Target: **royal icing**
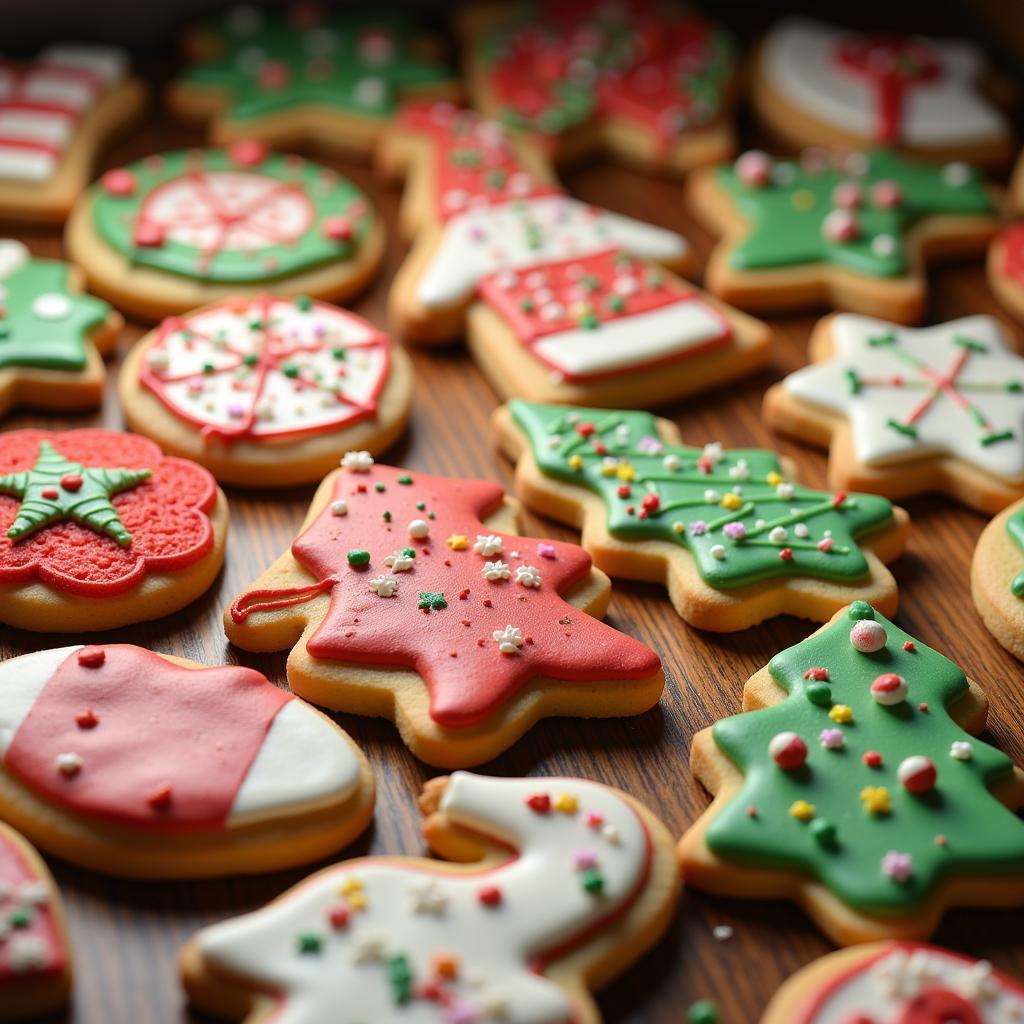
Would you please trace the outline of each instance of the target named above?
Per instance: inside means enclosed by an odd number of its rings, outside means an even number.
[[[0,756],[4,769],[44,800],[83,816],[144,829],[197,830],[235,826],[343,800],[359,783],[359,763],[350,745],[332,723],[252,670],[238,667],[195,669],[176,665],[147,650],[127,645],[51,649],[0,664]]]
[[[905,916],[928,903],[941,883],[959,875],[1003,875],[1019,873],[1024,862],[1024,824],[988,790],[1014,770],[1005,754],[966,733],[949,716],[948,709],[968,692],[967,679],[956,665],[918,642],[860,601],[825,629],[773,658],[768,671],[788,695],[780,704],[719,721],[713,728],[714,744],[743,774],[742,786],[709,822],[705,841],[717,857],[754,868],[781,868],[809,876],[846,904],[868,914]],[[775,762],[769,749],[774,738],[787,729],[803,739],[808,750],[804,764],[788,769]],[[888,676],[905,684],[905,700],[878,699]],[[881,648],[857,639],[866,622],[885,635]],[[926,759],[934,770],[930,786],[920,787],[910,780]],[[840,748],[818,743],[822,729],[839,729],[845,740]],[[955,747],[969,743],[969,758]]]
[[[502,534],[503,561],[511,567],[510,578],[483,576],[485,564],[495,559],[476,552],[470,538],[489,534],[481,519],[500,506],[504,493],[498,484],[433,477],[376,465],[340,473],[331,497],[347,504],[343,517],[326,508],[291,546],[292,557],[317,581],[307,587],[246,591],[231,605],[230,614],[237,623],[265,612],[330,592],[330,608],[306,644],[310,656],[326,661],[411,668],[422,676],[430,694],[430,717],[442,727],[471,726],[500,710],[531,680],[541,676],[567,682],[648,679],[658,671],[659,659],[649,648],[573,607],[560,596],[590,573],[590,557],[575,545]],[[511,628],[519,630],[524,642],[513,651],[495,635]],[[523,566],[532,566],[539,578],[535,586],[524,586],[514,578]],[[394,590],[385,594],[369,583],[382,574],[396,577]]]
[[[363,319],[334,306],[307,298],[285,299],[266,295],[251,299],[231,300],[186,316],[169,318],[162,324],[140,363],[139,380],[177,418],[199,429],[206,439],[259,441],[334,431],[375,416],[379,397],[387,381],[390,368],[390,339]]]
[[[650,838],[636,811],[619,794],[594,783],[570,779],[498,779],[457,772],[452,775],[441,802],[441,812],[452,825],[467,828],[515,850],[517,856],[496,867],[454,872],[427,862],[384,858],[356,860],[316,875],[264,909],[204,930],[197,940],[205,965],[243,979],[278,998],[280,1019],[311,1024],[389,1020],[399,1013],[411,1020],[522,1024],[567,1024],[578,1019],[577,999],[545,974],[548,965],[581,946],[631,909],[644,891],[649,876]]]
[[[5,433],[0,448],[0,585],[18,585],[36,582],[78,596],[100,598],[122,594],[142,583],[148,573],[172,573],[186,569],[207,556],[213,547],[213,531],[209,516],[217,497],[216,483],[206,470],[187,460],[166,457],[154,443],[137,436],[111,431],[88,429],[54,433],[32,429]]]
[[[67,264],[57,261],[32,259],[24,244],[11,240],[0,240],[0,369],[17,367],[75,372],[83,371],[87,364],[87,343],[91,332],[105,323],[111,312],[110,307],[99,299],[69,289],[69,270]]]
[[[55,175],[84,118],[110,90],[126,76],[128,57],[123,51],[108,46],[52,45],[25,68],[0,61],[0,179],[24,182],[45,182]]]
[[[66,969],[68,957],[54,909],[51,904],[52,881],[39,873],[26,856],[20,840],[16,841],[14,832],[0,823],[0,999],[5,989],[10,990],[20,985],[36,984],[47,979],[59,977]]]
[[[704,582],[723,590],[769,579],[813,577],[850,583],[867,578],[869,564],[854,539],[892,523],[891,503],[873,495],[819,492],[786,481],[775,453],[762,450],[725,450],[716,443],[697,450],[662,442],[651,413],[565,407],[514,400],[508,410],[526,436],[540,472],[598,494],[605,502],[607,531],[626,540],[657,539],[679,545],[691,554]]]
[[[883,144],[903,144],[925,148],[982,145],[1005,138],[1007,129],[1003,118],[976,87],[986,64],[979,48],[963,42],[893,35],[863,35],[802,18],[787,18],[770,30],[762,46],[760,68],[769,87],[790,107],[840,130]]]
[[[994,214],[994,205],[978,172],[964,163],[950,163],[941,168],[912,162],[887,149],[831,157],[819,150],[808,150],[797,160],[775,160],[755,150],[744,154],[733,165],[717,170],[715,181],[731,197],[739,214],[748,222],[745,233],[729,254],[729,264],[738,271],[752,271],[825,263],[868,277],[890,278],[908,273],[907,235],[917,222],[931,216],[970,217]]]
[[[93,226],[106,244],[130,263],[204,281],[227,284],[274,281],[328,263],[353,257],[374,224],[370,202],[353,184],[330,169],[299,157],[270,153],[259,143],[241,142],[227,149],[196,149],[151,156],[103,176],[91,190]]]
[[[623,370],[640,368],[687,357],[727,343],[733,334],[725,318],[684,284],[666,276],[663,271],[620,250],[610,250],[576,259],[530,265],[517,271],[503,270],[482,279],[479,290],[485,301],[507,322],[522,343],[557,375],[566,380],[586,380]]]
[[[1002,248],[1003,257],[1001,268],[1002,274],[1019,287],[1024,288],[1024,223],[1019,223],[1006,228],[998,237],[998,243]]]
[[[893,1021],[902,1024],[925,1024],[956,1021],[960,1024],[1016,1024],[1024,1018],[1024,988],[1018,982],[995,970],[990,963],[934,946],[910,942],[893,944],[863,959],[811,995],[794,1024],[850,1024],[857,1021]]]
[[[651,134],[660,148],[666,148],[688,133],[705,128],[721,116],[724,94],[734,75],[734,48],[731,37],[694,13],[643,0],[620,5],[591,0],[551,7],[527,3],[480,40],[477,51],[502,120],[513,128],[536,132],[551,140],[591,120],[615,119],[639,126]]]
[[[215,91],[226,99],[225,119],[236,126],[272,115],[284,115],[304,108],[331,109],[363,119],[385,119],[403,96],[446,83],[451,75],[440,63],[424,57],[416,48],[412,27],[404,18],[377,14],[328,13],[304,6],[284,16],[269,16],[256,8],[233,8],[220,22],[206,24],[203,30],[217,50],[216,56],[185,71],[183,86]]]
[[[913,329],[858,315],[841,314],[834,318],[831,328],[835,356],[797,371],[783,381],[786,392],[800,399],[841,413],[849,419],[857,458],[866,465],[879,466],[923,456],[949,455],[1000,477],[1024,477],[1024,360],[1010,351],[997,320],[979,314],[932,327]]]

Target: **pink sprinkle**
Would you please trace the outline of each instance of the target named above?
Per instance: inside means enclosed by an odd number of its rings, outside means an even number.
[[[539,556],[548,559],[554,559],[556,552],[555,546],[551,542],[542,541],[537,544],[537,552]]]
[[[757,818],[759,813],[757,807],[753,805],[751,805],[746,808],[746,813],[749,818]]]
[[[242,419],[245,415],[245,407],[237,404],[233,404],[228,407],[228,414],[233,419]]]
[[[773,163],[772,158],[765,152],[758,150],[752,150],[742,154],[735,162],[734,171],[741,182],[750,187],[762,187],[770,182]]]
[[[729,522],[723,528],[723,533],[728,537],[732,539],[742,539],[746,534],[746,528],[742,522]]]
[[[572,857],[572,862],[575,869],[579,871],[591,869],[597,867],[598,863],[598,859],[596,854],[593,850],[585,849],[580,849],[573,852]]]
[[[832,548],[834,543],[832,538],[824,538],[818,542],[817,547],[818,550],[825,553],[829,552]]]
[[[825,218],[822,225],[822,232],[826,240],[834,242],[849,242],[855,240],[859,234],[859,227],[855,215],[847,209],[833,209]]]
[[[897,882],[906,883],[913,875],[913,864],[911,854],[891,850],[884,855],[881,866],[883,873]]]
[[[919,711],[926,713],[928,712],[928,706],[927,702],[921,702],[918,706]]]
[[[898,206],[902,201],[903,196],[901,187],[894,181],[886,180],[877,182],[872,188],[872,200],[875,206],[882,208],[892,208]]]
[[[692,536],[702,536],[708,533],[708,525],[706,521],[700,520],[694,520],[689,525],[689,530]]]
[[[832,194],[832,200],[835,206],[847,209],[852,209],[860,206],[863,201],[863,194],[860,186],[849,182],[838,184]]]

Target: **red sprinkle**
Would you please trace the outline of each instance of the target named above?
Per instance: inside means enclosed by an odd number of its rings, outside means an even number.
[[[499,906],[502,902],[503,897],[500,889],[495,886],[485,886],[478,890],[478,898],[481,903],[486,906],[491,907]]]
[[[349,908],[341,904],[336,904],[328,909],[328,920],[332,928],[339,929],[344,928],[348,925],[351,914]]]
[[[928,713],[928,706],[927,702],[921,702],[918,706],[919,710],[924,713]]]
[[[170,784],[163,784],[149,793],[147,797],[147,803],[154,807],[166,806],[171,802],[172,794],[172,788]]]
[[[457,657],[457,651],[453,649],[449,651],[449,657],[453,658]]]
[[[630,497],[632,492],[630,486],[626,484],[621,484],[617,489],[617,493],[619,497],[624,499]]]
[[[49,500],[56,500],[59,496],[59,492],[57,488],[51,486],[43,488],[41,492],[42,497]]]
[[[818,681],[829,681],[829,669],[822,667],[812,667],[805,672],[803,678]]]
[[[86,729],[91,729],[95,727],[99,724],[99,719],[90,707],[75,715],[75,721],[79,728]]]
[[[68,491],[73,493],[79,491],[83,484],[83,479],[81,475],[76,473],[68,473],[61,477],[60,483],[63,488]]]
[[[596,431],[595,423],[588,421],[577,423],[576,428],[578,434],[583,437],[589,437]]]
[[[545,793],[538,793],[527,798],[526,802],[529,808],[536,813],[541,814],[546,814],[550,812],[551,806],[550,796]]]
[[[97,668],[103,665],[105,661],[105,650],[101,647],[89,646],[81,649],[78,653],[78,663],[84,667],[93,668]]]
[[[335,241],[347,241],[351,239],[353,234],[353,229],[350,221],[346,218],[338,216],[333,216],[325,219],[323,223],[322,230],[323,235],[329,239]]]
[[[792,548],[786,547],[779,551],[779,556],[781,560],[786,561],[791,561],[793,557],[793,553]]]
[[[862,760],[865,765],[872,768],[877,768],[881,766],[883,762],[882,755],[876,751],[872,750],[868,750],[862,755]]]
[[[471,589],[467,588],[462,590],[459,594],[459,600],[463,600],[463,601],[467,600]]]
[[[916,652],[916,646],[914,642],[910,640],[908,640],[903,643],[903,650],[909,653],[913,653]]]
[[[134,194],[136,187],[136,180],[132,172],[124,169],[116,169],[106,172],[101,179],[101,184],[104,190],[110,195],[118,197],[126,197]]]
[[[843,491],[837,491],[833,496],[832,502],[834,507],[839,508],[847,498],[847,492]]]
[[[746,808],[746,813],[748,817],[753,818],[757,818],[759,813],[758,809],[755,805],[751,805]]]
[[[165,240],[165,232],[163,227],[159,224],[143,222],[136,225],[134,236],[134,244],[139,247],[156,248],[162,246]]]
[[[660,505],[660,499],[658,495],[653,493],[648,493],[642,500],[642,507],[648,511],[653,511],[658,509]]]
[[[240,166],[249,167],[255,166],[261,163],[266,159],[268,150],[265,144],[257,140],[250,139],[238,141],[230,147],[230,156],[233,161]]]
[[[488,599],[484,599],[483,604],[484,606],[489,608],[492,607],[492,603],[491,599],[487,598]]]
[[[935,837],[935,843],[937,846],[944,847],[948,844],[948,839],[946,835],[942,834],[937,834]]]
[[[365,484],[358,484],[356,489],[357,493],[364,494],[367,492],[367,488]]]

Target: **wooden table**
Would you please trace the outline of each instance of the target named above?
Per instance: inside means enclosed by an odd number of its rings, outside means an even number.
[[[618,786],[646,801],[677,836],[697,817],[710,799],[688,772],[689,742],[694,732],[739,709],[743,682],[776,652],[805,638],[812,624],[785,617],[732,636],[698,633],[678,619],[660,587],[616,583],[608,621],[654,647],[664,659],[668,683],[660,707],[638,718],[600,721],[547,720],[484,770],[501,775],[578,775]],[[141,1024],[196,1020],[185,1007],[176,972],[176,950],[198,927],[262,905],[319,866],[248,879],[149,884],[110,879],[52,861],[67,904],[76,960],[75,1006],[65,1019],[81,1024]],[[685,892],[675,921],[658,947],[599,996],[606,1020],[679,1024],[692,1001],[710,997],[720,1005],[722,1024],[753,1023],[773,991],[792,972],[831,947],[793,905],[734,901]],[[986,633],[970,601],[969,562],[984,518],[939,499],[923,498],[907,503],[914,522],[909,551],[893,568],[901,589],[900,626],[960,664],[986,691],[992,703],[989,739],[1024,763],[1024,721],[1019,712],[1023,668]],[[223,607],[291,542],[312,494],[311,488],[266,493],[229,489],[231,525],[225,570],[205,597],[170,618],[109,633],[104,640],[131,643],[213,664],[232,662],[253,666],[283,686],[285,655],[255,656],[230,648],[221,629]],[[461,348],[413,354],[417,376],[411,428],[388,460],[419,471],[511,481],[510,468],[488,443],[488,416],[498,400]],[[824,487],[824,456],[771,436],[760,421],[761,395],[770,384],[802,364],[814,316],[773,318],[776,339],[772,366],[760,376],[663,410],[678,422],[688,443],[773,447],[797,459],[804,482]],[[390,722],[336,715],[370,759],[379,786],[375,824],[345,855],[419,853],[423,849],[414,797],[432,771],[409,755]],[[604,164],[568,176],[568,184],[579,197],[681,231],[706,255],[710,241],[684,208],[680,185]],[[957,912],[949,914],[936,939],[1024,977],[1024,943],[1020,912]],[[998,312],[979,264],[932,274],[931,323],[969,313]],[[107,167],[179,144],[199,144],[202,136],[158,117],[109,157]],[[120,356],[112,362],[103,413],[73,419],[12,415],[3,427],[123,426],[114,387]],[[385,295],[404,250],[394,241],[376,285],[352,307],[378,325],[386,326]],[[393,233],[399,193],[380,187],[369,168],[326,159],[366,189]],[[5,658],[70,642],[70,637],[0,629],[0,656]],[[37,255],[61,255],[59,232],[8,228],[3,233],[23,238]],[[562,539],[578,539],[570,532],[531,515],[526,532]],[[121,356],[143,331],[133,323],[123,332]],[[711,932],[719,924],[733,927],[732,938],[718,941]]]

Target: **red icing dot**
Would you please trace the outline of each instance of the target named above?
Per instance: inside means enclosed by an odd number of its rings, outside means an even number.
[[[792,548],[786,547],[779,551],[779,558],[784,561],[788,561],[792,560],[793,555]]]
[[[328,920],[332,928],[337,929],[345,928],[348,924],[351,916],[349,908],[341,904],[335,904],[328,909]]]
[[[502,902],[503,897],[500,889],[495,886],[485,886],[478,890],[478,898],[481,903],[486,906],[491,907],[499,906]]]
[[[649,493],[642,500],[642,507],[648,512],[653,511],[658,509],[660,505],[660,500],[657,494]]]
[[[549,813],[551,806],[550,796],[545,793],[531,795],[526,802],[529,808],[536,813],[541,814],[545,814]]]
[[[829,669],[822,667],[812,667],[805,672],[803,678],[816,681],[829,681]]]
[[[172,797],[172,788],[170,784],[163,784],[151,791],[146,797],[147,803],[154,807],[165,807],[170,804]]]
[[[78,653],[77,659],[79,664],[85,667],[92,668],[97,668],[103,665],[106,659],[106,651],[101,647],[89,646],[81,649]]]
[[[91,729],[95,727],[99,724],[99,720],[91,708],[87,708],[75,716],[75,721],[79,728],[84,729]]]
[[[267,148],[265,144],[257,140],[240,140],[232,145],[229,152],[231,159],[240,166],[251,167],[261,164],[267,157]]]
[[[833,495],[832,502],[834,507],[839,508],[847,498],[847,493],[844,491],[838,491]]]
[[[76,473],[70,473],[63,475],[60,481],[61,486],[66,490],[73,493],[78,491],[82,487],[83,479],[81,475]]]
[[[594,423],[589,421],[585,421],[577,424],[576,429],[578,434],[583,437],[587,437],[591,435],[595,432],[596,428]]]
[[[155,248],[162,246],[165,240],[165,230],[161,225],[152,223],[143,222],[136,225],[134,236],[134,244],[140,247]]]
[[[962,1024],[984,1024],[984,1019],[978,1011],[977,1006],[958,993],[935,985],[926,989],[908,1001],[900,1016],[896,1020],[896,1024]]]
[[[133,195],[136,188],[136,180],[133,173],[125,169],[116,169],[106,172],[101,179],[101,186],[110,196],[125,197]]]
[[[625,484],[621,484],[617,489],[617,493],[619,497],[624,499],[630,497],[632,492],[630,486]]]
[[[916,646],[914,642],[910,640],[908,640],[903,643],[903,650],[909,653],[913,653],[916,652]]]
[[[867,750],[862,757],[863,763],[869,767],[874,768],[880,767],[882,765],[883,761],[882,755],[876,751],[872,750]]]
[[[59,496],[59,490],[55,487],[45,487],[40,492],[42,497],[49,500],[56,500]]]
[[[353,235],[353,228],[350,220],[344,217],[338,216],[332,216],[325,219],[322,226],[323,235],[327,238],[336,241],[347,241],[351,239]]]

